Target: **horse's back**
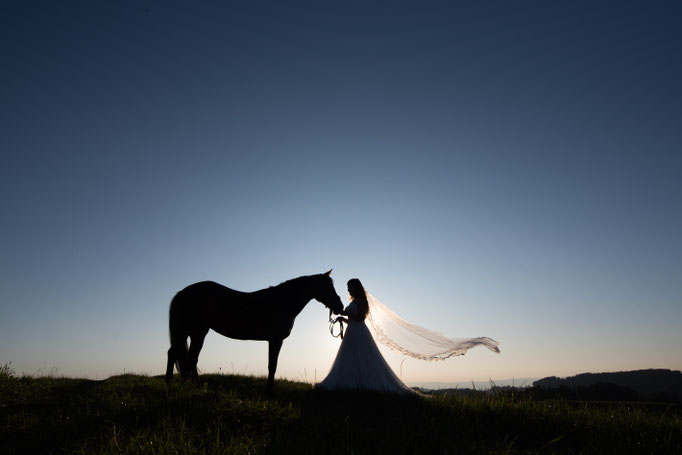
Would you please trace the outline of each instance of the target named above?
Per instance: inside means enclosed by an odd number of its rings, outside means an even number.
[[[180,291],[178,293],[189,294],[216,294],[244,294],[243,292],[237,291],[220,284],[213,281],[203,281],[195,283],[189,285]]]
[[[258,293],[248,293],[231,289],[214,281],[202,281],[190,285],[178,292],[170,306],[181,306],[202,313],[206,313],[207,317],[227,318],[231,314],[238,317],[250,315],[256,316],[268,308],[270,302],[263,302]]]
[[[231,289],[212,281],[203,281],[189,285],[177,293],[173,299],[170,306],[171,312],[178,311],[184,313],[190,312],[195,313],[203,313],[207,311],[214,312],[216,307],[221,306],[228,305],[232,302],[237,302],[243,300],[244,293],[237,291]]]

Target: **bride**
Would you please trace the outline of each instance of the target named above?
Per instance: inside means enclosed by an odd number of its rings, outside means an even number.
[[[366,293],[360,281],[355,278],[348,281],[348,291],[351,297],[351,302],[343,312],[348,318],[348,326],[335,360],[329,373],[325,379],[316,386],[320,388],[332,390],[341,389],[363,389],[402,393],[413,393],[412,389],[403,383],[394,373],[381,354],[369,330],[364,321],[369,312],[369,305]]]
[[[338,318],[348,323],[348,327],[334,362],[327,377],[315,387],[329,390],[348,389],[362,389],[407,394],[415,392],[400,380],[391,369],[381,354],[364,320],[368,319],[378,339],[382,343],[403,354],[425,360],[443,360],[452,356],[461,355],[474,346],[482,345],[499,354],[498,343],[490,338],[484,337],[465,339],[450,339],[440,334],[409,323],[401,318],[367,293],[359,279],[355,278],[348,281],[348,291],[351,297],[351,302],[342,313],[348,316],[348,320]]]

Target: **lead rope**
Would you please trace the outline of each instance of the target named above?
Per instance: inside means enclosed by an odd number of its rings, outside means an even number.
[[[336,318],[332,318],[332,311],[330,308],[329,313],[329,330],[331,335],[336,338],[340,337],[342,340],[344,336],[344,329],[343,318],[339,317]],[[337,322],[339,323],[340,328],[339,333],[335,335],[334,332],[334,327]]]

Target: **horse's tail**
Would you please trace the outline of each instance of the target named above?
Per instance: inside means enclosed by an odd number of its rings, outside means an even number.
[[[167,373],[167,381],[172,375],[172,365],[176,367],[182,376],[190,373],[186,370],[188,351],[187,339],[189,335],[186,327],[184,327],[184,323],[187,319],[183,316],[185,304],[182,293],[179,293],[172,299],[169,310],[169,337],[171,346],[169,350],[169,363]]]

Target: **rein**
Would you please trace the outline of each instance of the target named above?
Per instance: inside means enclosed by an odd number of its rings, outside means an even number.
[[[331,335],[336,338],[340,337],[342,340],[344,336],[344,319],[341,317],[332,318],[332,311],[333,310],[329,309],[329,330]],[[338,334],[334,335],[334,327],[336,323],[339,323],[340,328]]]

